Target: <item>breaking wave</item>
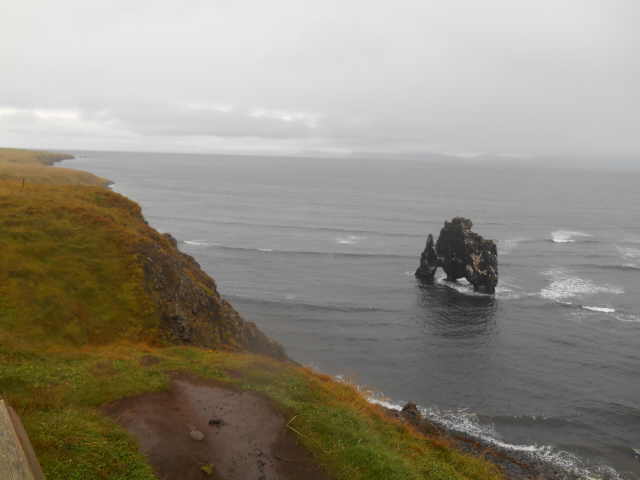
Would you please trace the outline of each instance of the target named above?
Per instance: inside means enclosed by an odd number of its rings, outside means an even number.
[[[590,234],[578,231],[558,230],[551,233],[551,241],[555,243],[561,243],[559,244],[570,243],[574,243],[578,241],[582,241],[593,236]]]
[[[203,240],[186,240],[182,243],[193,246],[211,246],[212,244]]]
[[[616,312],[615,308],[603,306],[594,306],[582,305],[581,308],[582,308],[589,311],[603,313],[614,313]]]
[[[583,459],[573,453],[555,448],[549,445],[523,444],[513,444],[503,440],[492,425],[482,423],[477,415],[466,409],[446,410],[433,407],[429,408],[419,407],[422,414],[432,422],[452,432],[465,435],[510,452],[516,452],[533,460],[540,461],[553,466],[573,475],[587,479],[622,480],[621,476],[611,467],[604,465],[587,465]],[[379,394],[369,394],[368,401],[392,410],[401,411],[402,405]],[[518,417],[513,417],[514,424],[518,422]]]
[[[165,221],[170,220],[174,222],[192,224],[217,225],[227,225],[232,226],[261,228],[277,230],[288,230],[318,232],[324,232],[340,234],[373,235],[391,237],[414,238],[422,239],[423,242],[427,234],[412,232],[398,232],[370,229],[352,229],[346,228],[315,225],[291,225],[272,223],[235,220],[224,220],[198,217],[194,218],[188,217],[181,217],[161,215],[148,215],[147,219]]]
[[[338,236],[335,240],[336,243],[342,245],[354,245],[367,238],[363,236],[353,235],[349,235],[347,236]]]
[[[310,256],[333,257],[362,258],[397,259],[415,259],[413,256],[397,254],[373,253],[340,252],[320,251],[279,250],[270,248],[237,247],[219,244],[212,242],[207,242],[203,240],[186,240],[181,243],[192,246],[207,247],[218,250],[252,252],[256,253],[280,255]]]
[[[556,301],[560,301],[572,298],[602,293],[619,294],[623,294],[624,290],[620,287],[608,285],[598,285],[590,280],[571,275],[564,270],[555,269],[544,273],[552,278],[551,283],[540,291],[540,296],[543,298]]]
[[[629,269],[640,269],[640,249],[627,247],[616,246],[619,253],[626,263],[622,267]]]
[[[332,312],[353,313],[387,312],[388,314],[395,311],[391,309],[385,309],[372,306],[364,306],[344,304],[318,304],[306,302],[296,302],[296,296],[290,294],[284,296],[282,300],[274,299],[258,299],[251,297],[240,295],[227,295],[226,298],[235,302],[267,307],[275,307],[298,308],[314,311]]]
[[[522,294],[518,293],[515,289],[510,286],[504,284],[496,286],[495,294],[482,293],[474,291],[473,285],[463,278],[455,282],[446,280],[446,275],[439,269],[434,278],[434,282],[438,285],[444,286],[464,295],[480,297],[492,297],[504,300],[511,300],[521,298]],[[413,275],[413,272],[405,272],[406,275]]]

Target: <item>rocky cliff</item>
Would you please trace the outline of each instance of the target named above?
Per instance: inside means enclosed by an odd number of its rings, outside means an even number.
[[[421,255],[420,264],[415,274],[418,278],[431,281],[438,267],[442,267],[446,274],[449,281],[455,281],[461,278],[465,278],[474,286],[474,290],[483,293],[494,293],[498,280],[498,270],[497,249],[494,241],[485,239],[480,235],[471,230],[473,225],[471,220],[461,217],[455,217],[450,222],[446,220],[435,245],[431,233],[428,237],[425,248]]]
[[[139,252],[144,270],[145,287],[157,306],[161,319],[161,324],[173,342],[210,347],[225,345],[282,359],[286,358],[283,348],[260,331],[254,323],[245,321],[231,305],[219,295],[214,280],[203,271],[194,259],[178,250],[176,240],[169,234],[159,235],[149,228],[149,241],[140,243]]]

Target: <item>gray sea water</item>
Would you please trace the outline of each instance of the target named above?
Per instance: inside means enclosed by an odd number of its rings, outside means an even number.
[[[203,155],[77,152],[77,158],[64,165],[90,171],[115,181],[114,189],[139,202],[151,225],[178,238],[182,250],[194,256],[241,313],[283,344],[292,358],[377,391],[391,402],[416,401],[434,420],[595,478],[640,479],[640,441],[640,173],[528,168],[401,160],[267,158]],[[436,281],[434,285],[422,285],[412,276],[428,233],[438,234],[444,220],[459,215],[472,218],[477,232],[499,242],[500,282],[495,297],[474,294],[468,285]]]

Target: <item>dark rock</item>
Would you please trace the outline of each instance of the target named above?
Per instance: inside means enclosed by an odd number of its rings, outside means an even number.
[[[474,290],[483,293],[494,293],[498,280],[498,272],[497,249],[494,241],[485,239],[477,233],[470,231],[473,225],[471,220],[461,217],[455,217],[449,222],[445,222],[434,248],[432,235],[428,236],[425,250],[421,253],[420,265],[415,274],[418,278],[431,281],[438,267],[442,267],[446,274],[449,281],[455,281],[461,278],[465,278],[474,286]]]
[[[409,402],[403,407],[401,411],[401,415],[410,423],[415,425],[419,424],[422,416],[417,407],[415,403]]]
[[[175,247],[177,247],[178,243],[176,239],[169,233],[164,233],[163,236]]]
[[[202,270],[197,262],[190,256],[179,251],[176,240],[168,234],[159,235],[151,229],[146,231],[149,237],[137,245],[136,252],[141,260],[145,288],[153,301],[161,320],[161,327],[168,335],[170,341],[179,343],[212,348],[224,348],[234,350],[244,350],[287,360],[283,347],[262,333],[254,323],[244,320],[234,308],[219,294],[215,281]]]
[[[417,277],[428,280],[432,279],[439,264],[437,255],[434,246],[433,235],[429,234],[427,240],[425,248],[421,255],[420,261],[420,265],[415,274]]]

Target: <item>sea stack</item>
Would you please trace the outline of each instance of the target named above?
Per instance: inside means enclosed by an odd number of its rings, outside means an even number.
[[[493,294],[498,281],[498,270],[497,249],[494,241],[485,239],[480,235],[471,231],[473,224],[471,220],[461,217],[455,217],[450,222],[446,220],[435,246],[432,234],[428,234],[426,246],[421,255],[419,268],[415,272],[416,277],[425,280],[432,280],[438,267],[442,267],[446,274],[448,281],[455,281],[461,278],[466,278],[473,286],[475,291],[483,293]]]

